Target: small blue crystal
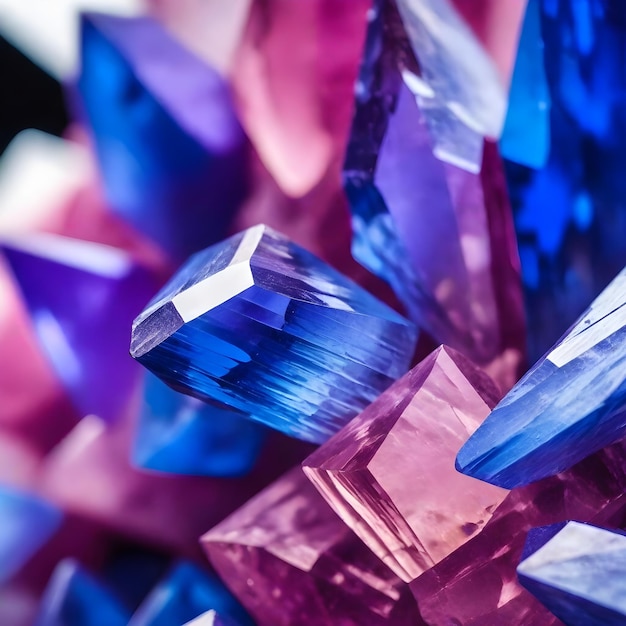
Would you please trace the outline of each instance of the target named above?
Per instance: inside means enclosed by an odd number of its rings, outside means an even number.
[[[175,624],[184,624],[213,608],[218,614],[229,617],[244,626],[253,626],[251,620],[235,599],[219,580],[187,562],[182,562],[175,566],[166,578],[160,582],[148,596],[132,617],[127,626],[171,626]]]
[[[201,615],[183,626],[238,626],[232,619],[224,618],[215,611],[211,610]]]
[[[626,626],[626,594],[623,589],[626,578],[626,535],[616,532],[576,522],[569,522],[543,545],[521,562],[517,569],[520,583],[568,626]],[[533,541],[533,531],[529,532],[529,541]]]
[[[408,369],[417,337],[414,326],[326,263],[267,227],[260,224],[192,257],[133,324],[130,354],[172,387],[199,398],[223,403],[289,435],[320,443],[344,425]]]
[[[626,268],[610,284],[576,323],[542,359],[515,385],[461,449],[457,457],[457,468],[467,474],[503,487],[513,488],[565,470],[592,453],[622,438],[626,433]]]
[[[66,559],[58,564],[44,594],[35,626],[126,626],[130,617],[129,613],[109,591],[71,559]]]
[[[252,469],[262,448],[267,431],[264,426],[247,418],[245,414],[217,405],[205,403],[197,399],[176,392],[150,373],[146,373],[144,402],[133,450],[133,460],[136,465],[145,469],[178,474],[216,476],[236,476],[245,474]]]
[[[34,496],[0,485],[0,585],[17,572],[49,539],[56,531],[62,522],[62,515],[60,511],[46,502]]]

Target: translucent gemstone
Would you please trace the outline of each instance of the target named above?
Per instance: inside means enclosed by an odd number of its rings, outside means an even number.
[[[215,611],[211,610],[206,612],[184,625],[185,626],[237,626],[233,620],[226,618],[224,618]]]
[[[369,551],[332,511],[304,476],[300,468],[295,468],[250,500],[244,506],[207,533],[201,540],[211,562],[221,577],[246,608],[259,626],[322,626],[340,624],[344,626],[400,626],[421,624],[415,605],[406,592],[406,587],[377,557]]]
[[[626,432],[626,269],[613,281],[574,325],[505,397],[458,453],[457,468],[469,475],[509,488],[520,486],[566,469],[593,452],[622,438]]]
[[[225,235],[228,223],[246,193],[246,139],[234,112],[228,85],[219,74],[170,36],[158,22],[145,17],[127,19],[95,14],[83,16],[81,59],[82,70],[78,80],[81,104],[92,130],[107,197],[112,207],[179,260]]]
[[[433,144],[434,122],[428,118],[422,93],[429,93],[398,16],[387,3],[371,23],[356,96],[357,106],[344,167],[344,182],[353,213],[353,253],[359,262],[390,283],[412,318],[438,341],[459,350],[483,367],[506,355],[508,372],[500,376],[509,386],[516,379],[515,370],[523,352],[524,336],[523,308],[513,230],[503,171],[496,146],[465,124],[451,130],[450,144],[458,147],[466,144],[470,152],[478,151],[476,167],[442,161]],[[447,127],[444,118],[436,128]]]
[[[594,0],[529,0],[527,21],[539,17],[541,38],[522,36],[503,145],[513,162],[506,167],[520,253],[528,316],[528,343],[531,360],[541,357],[592,300],[626,264],[626,212],[623,200],[626,186],[623,174],[626,164],[626,101],[623,97],[626,81],[620,60],[626,51],[626,6],[618,2],[598,2]],[[524,67],[532,57],[536,59],[539,45],[549,98],[541,84],[541,68],[533,61],[534,72],[528,74]],[[543,165],[534,154],[535,149],[541,152],[547,140],[549,152]],[[542,109],[545,102],[550,104],[549,110]],[[547,139],[537,136],[548,131]],[[512,135],[516,128],[522,128],[522,132]],[[544,118],[549,114],[549,128]],[[529,118],[531,107],[536,113]]]
[[[146,303],[158,284],[149,271],[135,263],[130,255],[114,248],[53,235],[31,234],[0,241],[0,249],[8,261],[25,300],[39,343],[67,390],[79,415],[96,414],[108,422],[116,420],[127,405],[133,390],[139,382],[140,370],[127,355],[128,330],[133,319]]]
[[[246,415],[218,405],[205,403],[175,391],[147,372],[144,385],[144,400],[133,448],[133,463],[144,469],[180,474],[219,476],[231,476],[244,475],[255,465],[265,439],[266,428],[250,420]]]
[[[56,568],[44,593],[35,626],[126,626],[131,615],[112,594],[76,562],[69,558],[60,562]]]
[[[188,562],[180,562],[169,573],[152,591],[133,615],[127,626],[171,626],[185,623],[210,609],[215,609],[225,615],[231,615],[243,625],[252,626],[249,618],[230,593],[218,579]]]
[[[57,530],[61,524],[62,514],[57,508],[35,496],[1,485],[0,490],[0,583],[4,583],[12,576],[44,545]]]
[[[499,393],[490,379],[459,354],[442,346],[393,385],[343,429],[304,461],[302,469],[332,507],[363,541],[399,576],[408,582],[443,559],[481,530],[506,495],[507,491],[466,478],[454,470],[454,458],[459,446],[487,415],[499,397]]]
[[[520,583],[566,624],[586,626],[623,626],[626,622],[626,597],[624,593],[623,582],[626,576],[626,534],[575,522],[568,522],[558,533],[521,562],[517,569]],[[532,542],[534,530],[529,533]]]
[[[623,496],[626,487],[625,444],[622,442],[595,454],[563,473],[512,491],[496,511],[483,530],[445,559],[411,583],[411,588],[417,600],[423,618],[430,626],[449,626],[454,623],[471,625],[508,626],[512,624],[551,626],[562,623],[518,583],[516,569],[523,551],[527,532],[534,527],[558,523],[572,519],[610,527],[624,526],[626,519],[626,502]]]
[[[290,435],[317,443],[324,440],[346,423],[407,369],[415,347],[415,329],[410,323],[321,260],[269,228],[259,224],[194,256],[153,300],[133,324],[130,354],[172,387],[198,397],[226,404]]]

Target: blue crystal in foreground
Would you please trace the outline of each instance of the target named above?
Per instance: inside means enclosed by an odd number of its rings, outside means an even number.
[[[51,505],[33,496],[4,486],[0,486],[0,584],[6,581],[18,571],[48,540],[60,526],[62,518],[61,512]]]
[[[623,270],[560,341],[526,375],[505,397],[467,442],[457,455],[457,468],[462,472],[503,487],[513,488],[556,473],[568,468],[593,452],[622,438],[626,433],[626,270]]]
[[[132,617],[127,626],[171,626],[175,624],[183,624],[212,609],[224,617],[229,617],[244,626],[252,626],[250,619],[235,599],[219,580],[187,562],[180,562],[169,574],[148,596]]]
[[[576,522],[570,522],[541,547],[521,562],[517,570],[520,583],[533,594],[561,620],[569,626],[626,626],[626,594],[623,587],[626,576],[626,538],[624,534]],[[529,533],[530,542],[535,530]]]
[[[248,419],[246,415],[224,407],[206,403],[173,390],[151,374],[146,373],[143,407],[133,449],[133,460],[136,465],[145,469],[179,474],[215,476],[236,476],[245,474],[253,467],[261,450],[267,430],[264,426]]]
[[[130,617],[129,613],[112,594],[73,560],[67,559],[59,563],[54,572],[43,597],[37,620],[34,626],[126,626]]]
[[[185,626],[237,626],[237,624],[231,619],[224,618],[215,611],[213,610],[204,613],[195,619],[184,625]]]
[[[261,224],[193,256],[133,324],[130,354],[172,387],[200,398],[224,403],[290,435],[314,442],[325,441],[407,370],[415,347],[416,331],[412,324],[315,256]]]

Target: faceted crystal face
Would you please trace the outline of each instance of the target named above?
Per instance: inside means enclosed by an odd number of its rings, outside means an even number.
[[[246,189],[246,139],[234,113],[228,85],[220,75],[171,37],[159,23],[149,18],[125,18],[91,14],[83,17],[81,59],[82,72],[78,80],[79,108],[86,116],[93,134],[108,201],[113,208],[177,259],[181,259],[224,236],[230,219],[244,197]]]
[[[213,610],[211,610],[206,612],[184,625],[185,626],[238,626],[233,620],[223,617]]]
[[[354,531],[398,576],[409,582],[444,558],[482,529],[507,492],[465,477],[454,470],[454,458],[458,447],[489,413],[499,395],[492,381],[463,357],[450,349],[441,347],[392,386],[341,431],[304,461],[302,469],[332,507]]]
[[[264,426],[249,419],[246,415],[219,405],[209,404],[175,391],[147,372],[144,387],[144,400],[134,443],[133,460],[136,465],[144,469],[180,474],[216,476],[236,476],[246,474],[254,465],[262,448],[267,432]]]
[[[57,565],[44,594],[35,626],[126,626],[130,617],[129,613],[113,595],[98,581],[80,567],[79,563],[67,558]]]
[[[623,585],[626,574],[626,534],[575,522],[569,522],[550,540],[520,563],[517,569],[520,582],[566,624],[579,624],[587,626],[618,626],[626,623],[626,598]],[[534,530],[529,533],[531,540]]]
[[[511,488],[562,471],[593,452],[622,438],[626,430],[626,269],[613,281],[574,325],[507,395],[459,452],[456,463],[460,471],[495,484]]]
[[[263,225],[251,228],[193,257],[134,322],[130,354],[174,388],[202,399],[218,401],[288,434],[319,443],[339,429],[407,369],[415,346],[415,330],[412,324],[313,255]]]
[[[115,421],[126,408],[133,391],[140,380],[140,371],[127,356],[128,329],[133,319],[145,304],[158,284],[150,272],[135,263],[129,255],[117,249],[54,235],[31,234],[1,241],[0,247],[11,268],[25,300],[39,343],[65,387],[80,417],[93,413],[108,422]]]
[[[433,112],[425,95],[433,93],[424,81],[422,69],[411,51],[409,39],[392,3],[382,3],[369,27],[367,43],[357,88],[356,111],[344,166],[344,182],[353,213],[353,253],[359,262],[390,283],[413,319],[438,341],[459,350],[484,367],[510,349],[520,359],[524,339],[522,304],[512,224],[501,163],[495,146],[480,133],[456,119],[454,127],[442,115],[454,116],[447,107]],[[443,140],[472,154],[470,166],[459,157],[442,160]],[[420,24],[417,14],[410,18]]]
[[[300,469],[295,468],[249,501],[232,515],[207,533],[201,540],[211,562],[221,577],[250,613],[259,626],[328,626],[339,624],[346,626],[408,626],[422,623],[411,598],[407,597],[405,585],[373,554],[362,544],[332,511],[306,479]]]

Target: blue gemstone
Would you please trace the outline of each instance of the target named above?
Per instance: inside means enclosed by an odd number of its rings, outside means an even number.
[[[520,583],[568,626],[626,626],[626,595],[623,590],[626,577],[626,534],[575,522],[569,522],[555,535],[520,563],[517,570]],[[531,531],[529,535],[531,542],[535,531]]]
[[[234,620],[223,617],[213,610],[211,610],[201,615],[183,626],[238,626]]]
[[[0,486],[0,585],[12,577],[50,538],[58,529],[62,520],[62,514],[58,509],[36,497],[4,486]]]
[[[224,236],[230,219],[246,193],[246,140],[235,114],[228,84],[219,74],[170,36],[159,22],[144,17],[128,19],[96,14],[83,16],[81,60],[82,71],[78,81],[80,105],[92,130],[107,198],[112,207],[176,258],[181,259]]]
[[[70,558],[59,563],[55,570],[44,594],[35,626],[126,626],[130,617],[129,613],[112,594],[95,579]]]
[[[192,257],[189,261],[134,322],[130,354],[172,387],[196,397],[225,404],[285,433],[319,443],[338,430],[409,368],[417,334],[413,325],[324,262],[271,229],[260,224]]]
[[[148,372],[145,380],[144,403],[134,444],[133,455],[134,464],[145,469],[178,474],[216,476],[237,476],[245,474],[252,469],[262,448],[267,431],[264,426],[249,419],[246,415],[225,407],[206,403],[173,390]]]
[[[160,582],[148,596],[132,617],[127,626],[171,626],[175,624],[184,624],[205,612],[213,609],[219,614],[232,619],[243,626],[253,626],[252,622],[237,601],[217,578],[206,573],[190,563],[182,562],[173,568],[167,577]]]
[[[595,451],[620,439],[626,434],[626,269],[615,278],[577,322],[541,360],[515,385],[461,449],[457,457],[457,468],[462,472],[503,487],[513,488],[565,470]]]

